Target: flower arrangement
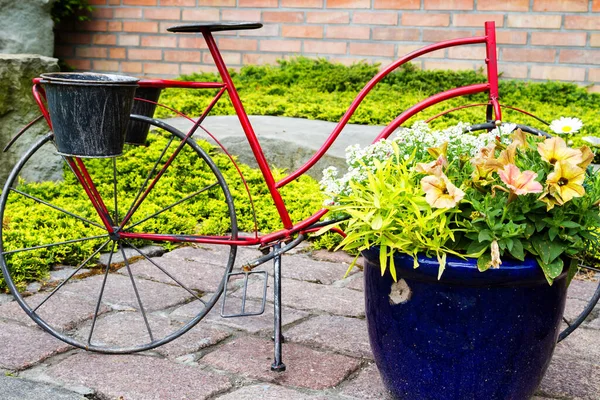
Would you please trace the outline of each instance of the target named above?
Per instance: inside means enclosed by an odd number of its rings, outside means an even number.
[[[521,260],[534,256],[550,284],[567,266],[572,275],[577,269],[577,260],[598,241],[600,222],[600,178],[588,167],[595,156],[588,147],[570,148],[561,136],[549,138],[530,135],[510,124],[504,124],[492,131],[477,135],[469,131],[467,124],[461,124],[442,130],[433,130],[421,121],[409,129],[403,128],[391,139],[380,141],[363,149],[353,145],[347,149],[348,172],[339,178],[336,168],[325,169],[321,186],[327,196],[326,205],[334,214],[347,217],[345,231],[347,235],[339,245],[345,249],[361,251],[379,245],[382,275],[387,268],[396,280],[393,255],[397,252],[413,255],[416,269],[418,253],[438,257],[440,278],[445,268],[447,255],[476,258],[479,271],[500,267],[506,256]],[[572,129],[578,130],[581,126],[568,121]],[[555,127],[566,133],[568,128]]]

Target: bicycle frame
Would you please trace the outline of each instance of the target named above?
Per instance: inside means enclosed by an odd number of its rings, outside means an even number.
[[[285,240],[298,233],[305,233],[327,213],[328,209],[321,209],[301,222],[293,223],[279,191],[283,187],[309,170],[328,150],[339,135],[363,100],[383,78],[404,64],[422,55],[446,48],[474,44],[485,44],[486,50],[487,82],[452,89],[432,96],[416,104],[402,113],[387,126],[382,131],[373,142],[389,137],[400,125],[419,112],[431,106],[452,98],[485,92],[489,92],[489,101],[487,105],[494,111],[494,120],[501,121],[501,108],[498,102],[498,76],[495,26],[495,22],[485,22],[485,34],[481,36],[453,39],[429,45],[405,55],[386,67],[373,77],[359,93],[320,149],[302,166],[281,180],[276,182],[230,75],[211,32],[205,31],[203,35],[223,83],[203,82],[187,82],[168,80],[140,80],[140,87],[201,89],[208,88],[220,90],[203,114],[194,124],[182,144],[199,128],[202,121],[226,90],[229,96],[235,111],[277,210],[284,229],[261,236],[243,236],[235,240],[225,236],[192,236],[133,233],[119,230],[135,210],[130,211],[117,231],[120,237],[128,239],[143,239],[228,245],[268,245],[278,241]],[[86,191],[110,234],[114,234],[115,230],[108,211],[81,161],[67,156],[67,161]],[[50,128],[51,126],[49,115],[43,101],[44,93],[40,85],[40,81],[37,77],[34,81],[33,94]]]

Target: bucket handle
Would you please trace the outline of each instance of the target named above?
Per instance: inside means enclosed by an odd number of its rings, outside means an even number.
[[[47,101],[45,91],[41,85],[42,79],[40,78],[34,78],[33,81],[34,84],[32,90],[34,98],[40,110],[51,131],[52,129],[52,125],[47,107],[45,102]]]

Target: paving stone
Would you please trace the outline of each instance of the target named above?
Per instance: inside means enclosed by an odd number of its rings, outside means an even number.
[[[568,298],[573,298],[587,302],[591,299],[598,285],[598,282],[590,281],[586,281],[576,279],[572,280],[567,293]]]
[[[35,313],[52,327],[59,330],[70,330],[80,323],[93,317],[96,304],[91,298],[82,298],[70,292],[59,290],[42,305]],[[24,311],[16,301],[0,305],[0,318],[10,319],[19,321],[29,326],[38,326]],[[47,292],[43,292],[25,298],[27,302],[33,309],[44,300],[51,293]],[[109,307],[101,306],[99,310],[99,315],[109,311]]]
[[[341,394],[354,398],[363,399],[391,400],[392,398],[388,391],[384,387],[377,368],[375,364],[373,363],[360,370],[356,377],[342,386]]]
[[[40,329],[32,328],[12,323],[4,322],[0,324],[0,352],[0,367],[12,370],[21,370],[29,367],[53,355],[67,351],[72,347],[62,342]]]
[[[134,313],[125,311],[111,314],[98,319],[95,326],[92,339],[93,345],[110,345],[122,347],[137,346],[149,343],[151,339],[141,313]],[[207,326],[197,326],[173,341],[159,347],[154,350],[166,356],[175,357],[196,352],[203,348],[213,345],[228,337],[230,333],[223,328]],[[161,339],[178,330],[183,324],[172,325],[169,318],[161,313],[147,315],[147,320],[155,340]],[[78,330],[76,334],[80,339],[87,340],[91,324],[87,324]]]
[[[358,319],[338,316],[321,315],[312,318],[284,331],[285,338],[290,341],[304,344],[312,347],[316,346],[355,357],[360,357],[372,359],[372,353],[370,347],[366,322],[367,321]]]
[[[347,288],[364,292],[364,274],[362,271],[357,273],[352,276],[348,277],[342,285],[342,286]]]
[[[587,361],[580,357],[567,355],[557,355],[555,354],[542,382],[537,395],[546,396],[553,398],[585,400],[598,400],[600,397],[600,369],[598,364]]]
[[[600,366],[600,335],[598,331],[594,329],[588,329],[585,327],[580,327],[570,334],[568,338],[557,344],[554,354],[554,359],[564,357],[576,357],[596,364]]]
[[[346,265],[346,268],[354,261],[355,257],[351,255],[344,251],[329,251],[324,249],[320,249],[312,252],[310,254],[311,257],[317,260],[343,264]],[[364,259],[361,255],[356,262],[356,266],[364,266]]]
[[[325,312],[337,315],[356,317],[364,316],[364,301],[363,294],[355,290],[344,288],[340,288],[328,285],[323,285],[283,278],[282,281],[282,304],[297,309],[309,311],[319,310]],[[248,285],[248,298],[260,298],[262,295],[259,285],[253,283]],[[273,289],[272,280],[270,280],[267,295],[268,300],[273,298]],[[239,291],[231,295],[235,296],[240,296]]]
[[[102,395],[111,398],[121,398],[129,400],[140,399],[146,400],[163,399],[205,399],[228,389],[232,386],[228,378],[204,371],[194,366],[185,365],[154,357],[139,355],[114,355],[110,356],[87,353],[78,353],[48,368],[47,374],[63,383],[71,385],[83,385],[94,389]]]
[[[600,317],[598,317],[591,319],[588,318],[584,324],[585,327],[591,329],[595,329],[600,330]],[[600,332],[598,333],[599,335],[600,333]]]
[[[27,285],[26,290],[27,292],[34,293],[38,292],[42,287],[42,284],[39,282],[31,282],[31,283]]]
[[[273,359],[273,343],[269,340],[246,336],[237,339],[219,348],[203,357],[200,361],[219,369],[225,370],[251,378],[288,386],[303,387],[318,390],[332,387],[339,384],[343,379],[359,367],[359,361],[349,357],[335,354],[320,352],[301,345],[287,343],[283,344],[283,361],[287,367],[287,371],[278,373],[269,370]]]
[[[0,392],[3,400],[38,400],[42,399],[63,400],[84,400],[85,398],[81,395],[62,388],[44,383],[37,382],[33,382],[23,379],[0,375]]]
[[[287,388],[281,386],[265,384],[258,384],[260,385],[245,386],[231,393],[218,397],[219,400],[254,400],[258,399],[265,400],[318,400],[332,398],[316,395],[312,395],[303,393]]]
[[[50,271],[50,275],[48,281],[51,282],[59,282],[63,281],[69,277],[77,268],[66,266],[64,266],[57,269]],[[88,269],[82,268],[74,275],[72,279],[82,275],[88,274],[91,271]]]
[[[267,303],[263,314],[255,316],[226,318],[222,318],[220,314],[222,298],[209,313],[199,324],[217,324],[244,331],[255,334],[260,333],[272,332],[274,327],[273,316],[273,305]],[[198,302],[193,302],[182,306],[174,310],[170,315],[171,318],[178,321],[187,321],[193,316],[197,314],[201,307]],[[296,310],[286,307],[282,307],[282,325],[287,325],[307,317],[308,313]],[[246,310],[260,310],[260,302],[252,300],[246,300]]]
[[[10,294],[0,293],[0,305],[8,303],[14,301],[14,299],[12,295]]]
[[[174,258],[214,265],[225,268],[228,261],[230,250],[229,246],[201,244],[197,246],[189,246],[181,247],[163,255],[166,258]],[[239,266],[246,262],[262,256],[262,253],[254,247],[238,246],[236,254],[236,261],[235,265]]]
[[[192,296],[188,292],[181,288],[175,286],[154,282],[148,280],[136,278],[135,283],[144,307],[146,311],[152,311],[167,308],[184,302]],[[125,276],[118,274],[109,274],[101,301],[105,304],[116,310],[139,310],[139,305],[129,276]],[[92,298],[95,302],[100,292],[104,275],[98,275],[65,285],[62,290],[69,292],[83,298]]]
[[[130,270],[134,276],[159,282],[166,283],[170,285],[179,285],[170,277],[174,278],[191,290],[199,290],[203,292],[213,292],[217,290],[223,278],[225,272],[225,268],[210,264],[187,260],[183,261],[180,258],[154,257],[150,259],[156,264],[144,259],[130,265]],[[118,273],[125,276],[129,276],[126,268],[121,268]],[[160,266],[164,270],[172,277],[160,270],[156,265]]]
[[[159,256],[165,252],[164,248],[160,246],[146,246],[138,249],[149,257]],[[138,251],[132,248],[124,248],[124,252],[126,257],[128,261],[143,257]],[[119,250],[113,253],[111,261],[111,265],[112,264],[124,263],[124,259],[121,251]],[[110,252],[102,253],[99,258],[99,264],[106,266],[108,262],[110,256]]]
[[[324,261],[320,261],[314,260],[309,257],[303,255],[289,256],[284,255],[282,258],[282,277],[309,282],[328,285],[336,281],[343,279],[348,267],[346,264]],[[273,269],[271,265],[263,265],[262,269],[268,271],[270,275],[273,275]]]
[[[584,309],[588,303],[585,301],[574,298],[568,298],[565,307],[564,316],[570,323],[577,318]],[[588,320],[590,317],[588,315]]]

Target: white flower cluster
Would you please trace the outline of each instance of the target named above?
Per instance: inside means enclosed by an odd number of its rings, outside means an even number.
[[[432,130],[424,121],[418,121],[410,128],[400,128],[391,139],[385,139],[364,148],[357,145],[349,146],[346,150],[347,173],[338,179],[338,170],[334,167],[328,167],[323,172],[323,178],[320,182],[322,191],[329,197],[325,202],[326,206],[334,205],[339,195],[346,195],[351,192],[349,181],[361,182],[367,179],[368,173],[375,170],[375,159],[383,162],[391,157],[393,153],[392,142],[398,143],[401,158],[407,159],[414,153],[416,163],[427,158],[427,149],[441,146],[448,142],[448,159],[450,163],[454,158],[466,155],[471,157],[476,155],[480,149],[492,143],[498,138],[507,145],[510,141],[509,136],[515,128],[516,124],[504,124],[492,131],[479,134],[470,134],[470,124],[460,123],[442,130]]]

